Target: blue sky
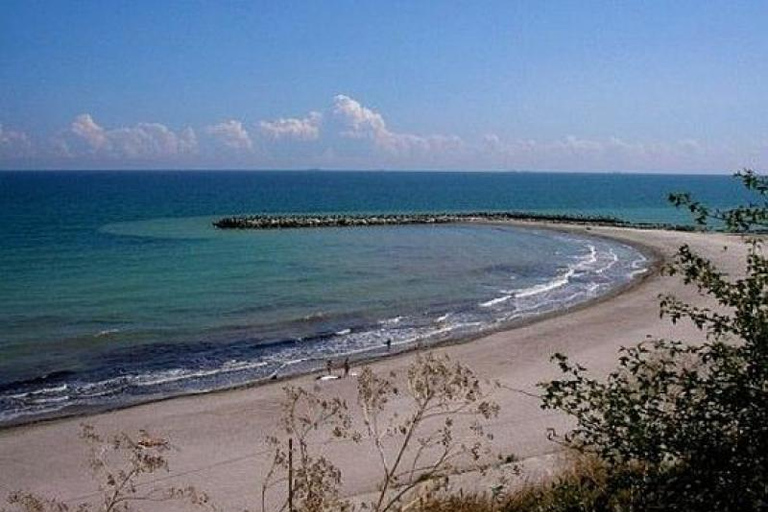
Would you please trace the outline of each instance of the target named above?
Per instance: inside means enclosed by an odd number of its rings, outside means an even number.
[[[768,161],[768,2],[707,1],[470,1],[292,2],[0,0],[0,168],[279,168],[533,170],[729,172],[744,166],[766,169]]]

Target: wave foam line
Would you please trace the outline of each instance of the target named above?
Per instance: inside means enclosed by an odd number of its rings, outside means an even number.
[[[571,267],[564,273],[551,281],[516,291],[515,296],[517,298],[524,298],[541,294],[560,288],[568,284],[570,280],[575,274],[577,270],[576,267]]]
[[[582,272],[590,269],[590,266],[598,262],[600,258],[596,246],[592,244],[588,244],[589,254],[582,256],[576,264],[569,265],[564,273],[552,280],[548,282],[536,285],[531,287],[513,291],[515,298],[525,298],[549,292],[567,285],[573,276],[578,272]],[[618,256],[611,250],[613,261],[602,269],[594,271],[600,273],[608,269],[618,261]]]
[[[480,307],[487,308],[507,301],[511,299],[514,295],[506,295],[501,297],[495,298],[485,302],[479,304]]]
[[[589,254],[581,257],[579,262],[576,267],[580,269],[585,269],[598,261],[598,253],[596,247],[592,244],[588,244]]]
[[[610,248],[609,253],[611,257],[611,261],[605,266],[595,270],[595,273],[602,274],[607,271],[611,269],[619,260],[618,255]]]

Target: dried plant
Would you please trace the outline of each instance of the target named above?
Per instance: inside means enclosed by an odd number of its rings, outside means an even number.
[[[403,393],[408,401],[403,413],[386,408],[393,398],[402,393],[395,384],[397,376],[393,373],[388,378],[379,376],[368,367],[363,370],[358,380],[358,403],[362,413],[365,432],[376,448],[383,473],[379,488],[378,498],[368,506],[374,511],[383,512],[392,509],[403,501],[411,491],[423,483],[426,494],[439,489],[456,469],[456,463],[473,464],[479,469],[482,456],[490,454],[485,442],[492,440],[492,435],[484,431],[483,420],[489,420],[498,414],[498,405],[488,399],[479,378],[465,365],[451,362],[449,358],[429,353],[418,357],[408,369]],[[468,426],[462,430],[456,420],[460,416],[468,417]]]
[[[468,367],[451,361],[448,356],[419,355],[408,369],[401,390],[397,373],[380,376],[369,367],[365,367],[358,376],[357,405],[363,423],[359,429],[352,428],[348,405],[339,399],[326,399],[313,392],[291,387],[287,388],[280,435],[267,439],[274,450],[273,464],[263,485],[262,506],[266,511],[265,491],[279,485],[292,484],[294,510],[304,512],[350,509],[352,504],[340,498],[341,471],[323,456],[315,456],[310,453],[329,439],[348,439],[358,443],[370,443],[378,458],[381,474],[376,498],[369,503],[362,503],[361,508],[381,512],[400,508],[415,495],[422,499],[444,488],[450,476],[460,469],[485,469],[491,460],[491,453],[487,446],[493,435],[485,431],[484,424],[498,414],[499,406],[490,400],[484,384]],[[288,454],[285,448],[287,438],[293,438],[299,450],[292,480],[288,475]],[[284,510],[288,504],[287,500],[281,503],[279,510]],[[464,417],[467,421],[458,422],[459,417]]]
[[[104,438],[92,425],[83,425],[80,436],[89,446],[88,464],[99,487],[100,497],[97,503],[81,503],[73,506],[57,499],[40,496],[29,492],[15,492],[9,495],[7,501],[12,508],[2,512],[66,512],[70,510],[80,512],[122,512],[139,511],[142,504],[156,504],[160,502],[178,501],[190,506],[206,510],[215,510],[207,495],[192,486],[182,487],[162,487],[152,485],[151,477],[158,472],[165,472],[169,470],[167,455],[173,449],[168,439],[153,436],[141,429],[135,437],[123,432]]]
[[[341,499],[339,489],[341,482],[341,471],[325,457],[313,455],[310,447],[327,439],[328,434],[335,439],[350,438],[358,439],[356,433],[351,430],[351,421],[346,403],[338,398],[326,399],[319,394],[297,387],[288,386],[284,388],[286,396],[283,406],[280,428],[282,436],[268,436],[267,441],[273,451],[272,463],[261,485],[261,500],[262,510],[267,510],[267,497],[270,490],[278,486],[290,483],[292,495],[296,499],[291,502],[293,510],[314,512],[344,510],[350,508],[349,503]],[[283,438],[289,439],[296,445],[297,457],[291,474],[288,461],[292,456]],[[277,506],[280,511],[289,508],[289,496]]]

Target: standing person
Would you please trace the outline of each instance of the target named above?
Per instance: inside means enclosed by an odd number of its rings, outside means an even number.
[[[329,376],[333,375],[333,369],[332,360],[330,359],[328,359],[326,365],[327,373]]]
[[[350,369],[350,362],[349,357],[346,357],[343,364],[344,377],[346,377],[349,375]]]
[[[391,338],[387,338],[386,343],[387,351],[389,351],[391,350],[392,340]]]

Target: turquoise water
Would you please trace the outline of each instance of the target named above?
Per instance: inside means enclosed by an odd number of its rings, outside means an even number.
[[[509,227],[461,225],[241,232],[216,231],[210,221],[224,215],[252,213],[381,212],[515,210],[556,213],[611,215],[634,221],[681,222],[686,218],[664,203],[667,192],[685,190],[724,207],[743,200],[738,187],[730,178],[620,175],[424,173],[234,172],[49,172],[43,173],[0,173],[0,422],[15,422],[77,410],[125,404],[169,395],[214,389],[319,367],[332,358],[390,350],[474,334],[528,316],[562,308],[602,294],[643,271],[646,258],[631,247],[596,239]]]

